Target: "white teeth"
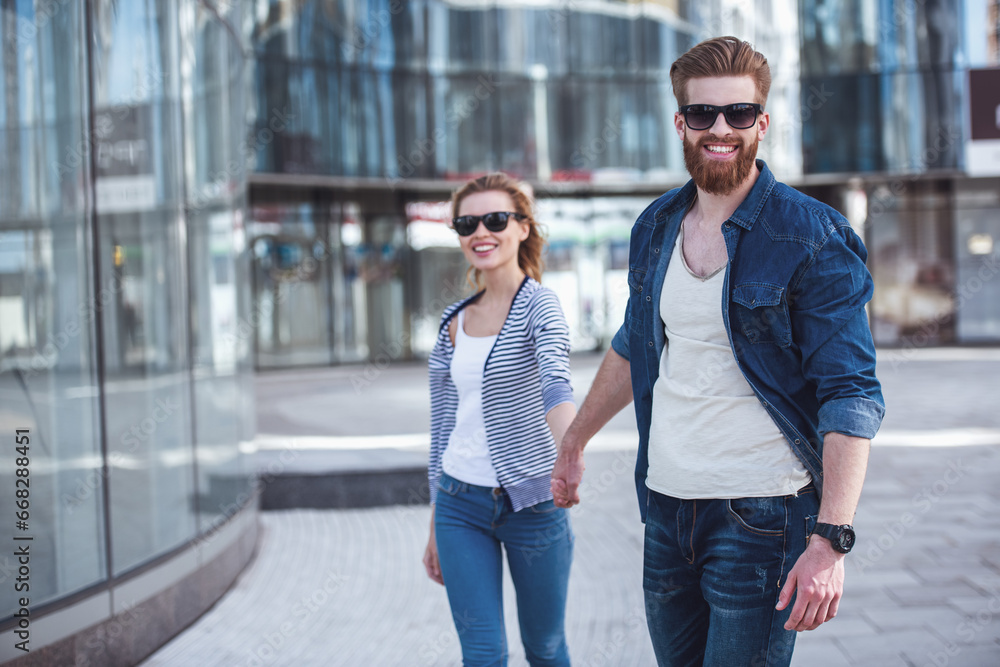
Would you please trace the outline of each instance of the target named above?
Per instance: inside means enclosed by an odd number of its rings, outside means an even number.
[[[736,146],[705,146],[709,151],[717,153],[728,153],[734,151],[736,148]]]
[[[476,252],[485,252],[491,250],[497,246],[494,245],[482,245],[478,246],[474,246],[473,249]]]

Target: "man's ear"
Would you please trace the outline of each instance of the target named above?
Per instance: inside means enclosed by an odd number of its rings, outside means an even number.
[[[758,120],[757,126],[758,136],[758,140],[763,140],[769,128],[769,113],[762,111]]]
[[[674,113],[674,126],[678,136],[682,142],[684,142],[686,125],[683,115],[679,111]]]

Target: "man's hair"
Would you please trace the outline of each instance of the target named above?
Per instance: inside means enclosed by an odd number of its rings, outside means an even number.
[[[689,103],[686,86],[689,79],[700,78],[738,76],[748,76],[753,79],[757,92],[754,102],[765,106],[771,82],[771,76],[766,58],[749,43],[732,36],[723,36],[706,40],[696,45],[678,58],[671,66],[670,76],[675,96],[680,107]]]

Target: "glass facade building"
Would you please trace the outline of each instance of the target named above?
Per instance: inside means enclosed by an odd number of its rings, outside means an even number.
[[[857,220],[864,229],[877,290],[870,307],[876,343],[905,346],[1000,342],[1000,287],[997,248],[1000,240],[1000,163],[985,169],[967,162],[971,107],[985,91],[971,81],[970,70],[1000,66],[996,48],[996,3],[991,0],[937,0],[917,3],[807,0],[800,1],[802,94],[816,94],[819,101],[802,130],[804,182],[820,181],[841,186],[838,195],[858,193],[867,201],[866,215]]]
[[[871,310],[877,341],[885,346],[1000,341],[997,280],[960,300],[961,272],[989,271],[996,254],[971,254],[968,238],[999,234],[987,220],[997,208],[987,194],[996,180],[968,177],[965,144],[969,126],[969,69],[997,66],[995,0],[930,0],[918,3],[813,0],[740,3],[728,1],[461,3],[447,0],[357,2],[258,0],[251,9],[258,143],[251,190],[250,240],[263,239],[254,258],[254,304],[270,315],[258,327],[255,363],[258,368],[353,362],[426,354],[441,302],[463,294],[462,262],[453,239],[439,232],[448,212],[418,203],[446,201],[451,190],[470,176],[498,168],[532,183],[551,233],[547,282],[561,291],[577,349],[606,345],[616,325],[621,247],[644,202],[687,179],[672,119],[675,103],[667,74],[674,59],[702,38],[726,33],[748,39],[768,56],[774,78],[767,106],[773,123],[760,153],[778,177],[847,213],[869,243],[878,290]],[[313,259],[319,269],[296,275],[294,257]]]
[[[735,32],[751,37],[775,55],[770,106],[786,117],[762,155],[781,176],[801,174],[796,3],[786,0],[759,2],[752,7],[725,1],[472,3],[437,0],[359,2],[260,0],[251,4],[258,146],[251,186],[250,242],[253,247],[255,306],[269,314],[257,326],[256,366],[262,368],[375,360],[427,353],[442,306],[465,294],[463,262],[455,239],[443,228],[449,215],[440,207],[413,204],[442,202],[467,177],[499,169],[532,183],[551,239],[545,281],[560,290],[577,349],[609,344],[621,309],[628,236],[632,221],[652,197],[686,180],[680,142],[673,128],[674,101],[668,67],[682,53],[706,36]],[[296,269],[301,260],[316,269]]]
[[[68,0],[57,2],[2,0],[0,72],[5,96],[0,106],[0,413],[5,454],[0,460],[0,514],[26,518],[18,535],[30,538],[30,581],[15,590],[19,567],[9,548],[0,559],[0,622],[8,639],[29,608],[34,629],[33,660],[70,649],[74,630],[89,631],[91,639],[124,622],[142,642],[79,642],[74,658],[87,657],[92,663],[134,662],[189,622],[221,595],[251,554],[255,532],[254,481],[246,451],[254,436],[251,307],[249,250],[246,243],[248,94],[247,19],[239,3],[219,4],[187,0]],[[197,593],[178,601],[171,587],[200,581],[210,579]],[[0,659],[23,655],[7,641]],[[28,444],[15,457],[15,433]]]

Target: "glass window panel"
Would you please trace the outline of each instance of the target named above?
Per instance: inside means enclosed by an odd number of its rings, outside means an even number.
[[[94,318],[99,306],[92,295],[91,246],[81,184],[88,180],[85,94],[81,93],[86,82],[82,3],[72,3],[51,16],[35,14],[35,3],[21,2],[0,12],[4,47],[0,53],[0,78],[5,94],[0,108],[0,424],[10,441],[8,455],[0,459],[0,512],[14,520],[16,501],[18,458],[13,448],[16,429],[28,430],[28,528],[20,535],[33,537],[31,599],[35,606],[103,580],[106,566],[96,369],[93,362]],[[0,577],[17,569],[13,554],[0,555]],[[2,596],[0,619],[16,612],[14,596]]]
[[[595,171],[611,168],[637,171],[643,167],[641,160],[642,144],[648,137],[640,139],[640,130],[643,124],[642,105],[639,95],[640,87],[628,81],[620,82],[579,79],[559,87],[560,93],[557,103],[558,113],[556,122],[561,128],[558,145],[552,149],[554,177],[568,179],[590,179]]]
[[[237,78],[242,74],[238,65],[236,71],[229,70],[232,64],[227,56],[233,39],[222,22],[202,5],[188,1],[185,7],[192,15],[193,24],[190,37],[193,47],[184,53],[190,60],[191,83],[189,96],[185,100],[185,131],[187,158],[188,198],[197,206],[203,206],[214,200],[228,196],[234,184],[240,181],[245,167],[233,150],[229,129],[243,121],[245,117],[232,108],[230,96],[231,77]]]
[[[955,271],[952,223],[951,198],[945,190],[934,183],[923,183],[919,192],[912,188],[897,188],[898,183],[891,188],[882,185],[869,196],[869,213],[866,225],[871,269],[877,289],[871,303],[873,337],[878,344],[898,345],[919,336],[922,345],[953,343],[955,332]]]
[[[885,158],[882,148],[882,116],[878,77],[874,75],[818,77],[803,77],[801,89],[803,169],[804,173],[828,173],[881,170],[885,168]],[[817,103],[816,90],[824,91],[829,95],[824,103]],[[852,118],[852,131],[844,132],[843,118]]]
[[[361,275],[365,283],[367,302],[368,344],[371,357],[376,360],[385,361],[407,354],[409,343],[404,321],[405,289],[403,279],[403,256],[406,247],[405,222],[398,216],[385,214],[371,217],[363,227],[364,233],[365,256],[361,268]]]
[[[331,206],[330,246],[336,263],[331,272],[333,283],[333,324],[337,360],[348,362],[365,360],[368,356],[368,326],[365,291],[365,282],[362,269],[366,255],[366,245],[362,243],[362,224],[359,205],[355,202],[343,202]]]
[[[289,103],[287,107],[288,125],[280,128],[276,121],[278,108],[271,105],[266,117],[259,120],[266,121],[266,130],[262,128],[258,136],[265,141],[273,140],[282,162],[278,165],[279,171],[287,173],[323,173],[330,169],[321,149],[321,139],[323,120],[320,114],[323,110],[319,102],[318,79],[323,76],[323,71],[314,67],[292,64],[288,70]]]
[[[955,231],[956,271],[956,318],[956,340],[963,343],[995,343],[1000,337],[1000,310],[996,307],[1000,300],[1000,280],[996,279],[1000,256],[1000,179],[970,179],[960,186],[958,194]]]
[[[241,439],[241,402],[250,388],[241,386],[239,339],[250,339],[253,330],[239,316],[237,259],[242,250],[238,245],[240,236],[234,228],[242,222],[242,211],[219,209],[191,214],[188,225],[192,300],[195,417],[197,452],[199,528],[203,531],[233,515],[239,508],[238,500],[248,498],[249,483],[238,444]]]
[[[884,150],[888,169],[892,171],[926,171],[932,169],[957,169],[961,158],[962,135],[961,126],[963,73],[937,70],[918,73],[897,73],[882,77],[883,95],[887,99],[886,112],[883,122]]]
[[[253,272],[255,325],[257,330],[257,363],[260,368],[326,364],[331,363],[328,253],[326,245],[326,221],[319,218],[316,208],[309,204],[291,205],[254,206],[250,229],[249,247],[253,258]]]
[[[92,55],[95,116],[93,120],[97,169],[97,209],[106,213],[181,204],[183,197],[181,134],[180,83],[176,4],[167,0],[150,0],[128,3],[100,0],[92,4],[94,29],[100,37],[93,41]]]
[[[457,76],[435,81],[435,87],[443,102],[444,113],[450,128],[445,141],[444,162],[443,169],[445,178],[461,179],[472,173],[495,170],[499,165],[496,142],[494,111],[496,105],[490,101],[492,83],[482,77]]]
[[[485,102],[497,106],[498,132],[497,142],[500,149],[500,168],[520,178],[535,178],[537,173],[537,157],[538,153],[537,138],[539,131],[544,140],[548,143],[548,127],[538,128],[535,118],[535,109],[547,105],[548,89],[544,81],[534,82],[524,80],[497,84],[495,96]],[[550,166],[546,163],[546,169],[550,174]],[[536,99],[537,95],[544,99]],[[547,117],[542,120],[547,123]]]
[[[554,6],[538,9],[523,7],[497,8],[499,62],[499,69],[528,75],[534,66],[542,65],[549,76],[566,74],[566,41],[568,14],[564,9]]]
[[[428,46],[427,3],[421,0],[400,3],[404,9],[394,21],[394,34],[397,40],[396,44],[397,64],[421,69],[425,67],[428,54]]]
[[[376,73],[373,78],[373,82],[375,98],[376,114],[367,118],[367,125],[375,131],[369,131],[369,136],[374,135],[375,145],[367,152],[371,159],[368,165],[368,176],[377,177],[390,174],[389,165],[396,164],[396,159],[394,149],[396,145],[396,125],[394,111],[394,89],[392,85],[393,81],[391,74],[385,73]]]
[[[276,141],[273,131],[269,128],[269,124],[279,113],[288,115],[287,123],[282,132],[295,134],[297,130],[296,117],[298,108],[294,106],[288,81],[292,75],[290,65],[283,59],[259,59],[255,69],[257,80],[255,88],[257,95],[256,121],[249,134],[248,145],[256,154],[256,170],[263,172],[280,172],[284,170],[287,141]]]
[[[486,9],[481,8],[469,9],[462,7],[449,6],[447,10],[447,33],[440,35],[432,35],[432,40],[442,39],[447,52],[447,67],[452,70],[496,71],[498,62],[497,49],[498,23],[497,10],[492,8]]]
[[[230,130],[245,121],[244,67],[237,35],[232,34],[242,19],[240,5],[230,5],[222,18],[229,23],[229,28],[202,4],[189,0],[189,7],[195,17],[189,39],[195,47],[185,52],[191,59],[193,101],[186,117],[187,162],[195,172],[209,174],[209,190],[189,203],[187,225],[188,271],[190,275],[194,413],[196,451],[198,528],[203,532],[212,530],[234,514],[249,497],[249,474],[240,443],[253,437],[244,434],[244,404],[253,400],[253,385],[246,377],[247,366],[252,367],[252,332],[246,307],[250,283],[246,273],[246,247],[244,217],[245,165],[250,154],[243,135]],[[267,128],[279,131],[283,127],[273,116]],[[210,156],[203,151],[203,144],[212,145],[215,154]]]
[[[392,178],[432,178],[435,174],[434,155],[440,148],[438,144],[447,138],[448,125],[442,114],[431,131],[431,111],[427,98],[427,78],[421,74],[398,73],[393,77],[392,88],[394,105],[396,152],[385,165],[386,176]]]
[[[877,43],[886,44],[888,31],[893,30],[894,22],[891,18],[877,16],[876,4],[865,0],[806,0],[799,4],[802,47],[802,70],[804,75],[814,76],[874,70],[878,65]],[[892,6],[898,3],[878,3],[881,7]]]
[[[196,530],[193,512],[194,491],[187,314],[187,293],[182,271],[185,265],[179,214],[149,211],[101,216],[99,224],[102,276],[101,283],[112,296],[103,312],[109,479],[111,502],[113,565],[117,574],[191,538]]]
[[[365,167],[362,154],[364,147],[364,137],[362,129],[365,123],[364,118],[366,110],[362,93],[362,77],[355,69],[340,69],[342,85],[340,89],[340,108],[338,132],[342,149],[342,175],[349,176],[361,175]]]
[[[324,173],[337,174],[342,173],[342,156],[340,131],[341,119],[340,94],[342,82],[340,81],[338,69],[331,66],[317,68],[316,101],[319,116],[318,133],[318,161],[323,165]]]
[[[98,248],[101,271],[98,287],[108,293],[108,303],[102,311],[109,481],[113,573],[121,573],[191,539],[196,534],[191,408],[190,363],[184,227],[181,213],[183,152],[178,16],[177,4],[163,0],[124,3],[101,0],[92,4],[94,26],[99,38],[93,42],[93,69],[97,171]]]

